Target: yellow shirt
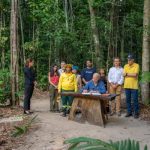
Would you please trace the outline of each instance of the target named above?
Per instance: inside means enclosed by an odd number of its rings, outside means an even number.
[[[138,89],[138,78],[129,77],[125,77],[124,84],[124,88],[134,89]],[[130,66],[129,63],[128,65],[127,63],[124,67],[124,73],[135,73],[139,74],[139,65],[135,63]]]
[[[61,89],[66,90],[74,90],[76,93],[77,89],[77,82],[75,74],[71,73],[62,73],[62,75],[60,77],[58,86],[58,90],[60,93]]]

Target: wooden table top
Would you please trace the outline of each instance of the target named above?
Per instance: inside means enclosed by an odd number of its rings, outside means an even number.
[[[98,100],[110,100],[110,101],[115,99],[116,96],[118,96],[118,94],[106,94],[98,95],[94,95],[90,94],[92,95],[87,95],[77,92],[61,92],[60,94],[63,96],[71,96],[81,98],[88,98]]]

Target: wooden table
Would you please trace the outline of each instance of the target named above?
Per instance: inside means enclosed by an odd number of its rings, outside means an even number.
[[[114,95],[105,96],[99,95],[101,96],[88,95],[84,95],[80,93],[76,93],[70,92],[69,93],[65,92],[66,93],[61,93],[61,95],[71,96],[75,97],[74,98],[70,112],[69,116],[69,120],[75,120],[73,121],[83,122],[83,123],[87,121],[88,122],[91,124],[97,125],[105,127],[106,121],[106,116],[105,101],[109,100],[113,100],[117,95],[113,94]]]

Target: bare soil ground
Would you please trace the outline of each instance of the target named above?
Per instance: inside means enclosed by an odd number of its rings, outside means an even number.
[[[81,124],[76,122],[70,121],[66,118],[60,116],[60,113],[53,113],[49,111],[49,97],[47,93],[43,94],[45,95],[37,94],[33,97],[32,102],[32,107],[35,112],[34,114],[38,114],[38,118],[35,125],[39,126],[39,129],[35,131],[31,131],[26,137],[25,136],[24,143],[15,150],[63,150],[68,149],[63,145],[64,140],[69,138],[83,136],[101,139],[102,140],[107,140],[105,141],[111,140],[115,141],[129,138],[134,139],[141,142],[140,143],[142,148],[146,143],[150,149],[150,122],[148,121],[144,121],[140,119],[134,119],[133,117],[129,118],[125,118],[123,113],[121,117],[114,116],[109,118],[109,120],[105,128],[99,126],[91,125],[87,123],[85,124]]]
[[[14,130],[14,126],[21,126],[25,124],[29,121],[30,117],[28,116],[23,115],[23,109],[20,107],[15,108],[7,107],[3,107],[1,108],[0,109],[0,150],[13,150],[11,149],[16,148],[23,143],[24,143],[24,135],[21,136],[16,138],[12,137],[11,135]],[[20,118],[22,119],[19,119]]]

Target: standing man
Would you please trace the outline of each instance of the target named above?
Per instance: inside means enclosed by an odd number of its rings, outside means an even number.
[[[129,54],[128,57],[128,65],[127,63],[124,67],[124,76],[125,78],[124,85],[126,97],[127,109],[127,113],[125,117],[129,117],[132,116],[132,112],[134,116],[134,118],[138,118],[139,116],[139,111],[138,94],[138,80],[139,70],[139,66],[138,64],[134,62],[134,56],[131,54]],[[131,102],[131,97],[133,99],[134,105],[133,103],[134,107],[134,111],[132,111]]]
[[[65,72],[65,69],[66,65],[65,61],[62,61],[61,64],[61,68],[58,70],[59,74],[60,75]]]
[[[116,98],[116,99],[110,102],[111,113],[110,114],[111,116],[114,115],[115,111],[119,117],[120,115],[121,117],[121,97],[122,85],[124,80],[123,75],[123,68],[120,66],[121,62],[119,57],[115,57],[117,58],[114,58],[113,63],[114,63],[114,67],[110,68],[108,75],[108,81],[110,85],[109,90],[110,94],[119,94]]]
[[[93,66],[93,65],[91,61],[92,60],[87,60],[86,63],[87,68],[86,66],[86,68],[82,70],[81,75],[82,80],[85,85],[88,83],[86,82],[90,82],[88,81],[92,80],[93,74],[96,73],[96,68],[91,67]]]

